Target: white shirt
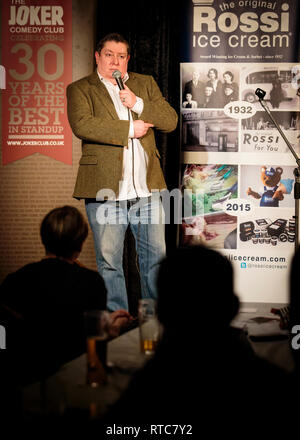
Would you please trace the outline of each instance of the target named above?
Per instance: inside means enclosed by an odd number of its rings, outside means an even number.
[[[116,112],[121,120],[130,120],[130,125],[128,137],[128,147],[124,145],[123,160],[123,170],[122,181],[119,182],[119,197],[115,200],[126,200],[138,197],[147,197],[151,195],[147,186],[146,179],[148,159],[147,155],[138,138],[134,138],[134,129],[131,111],[133,111],[139,115],[142,113],[144,104],[142,98],[136,97],[137,101],[130,111],[122,103],[119,94],[119,87],[102,77],[98,71],[97,71],[99,78],[105,86],[114,104]],[[123,82],[127,81],[129,77],[128,73],[125,74]]]

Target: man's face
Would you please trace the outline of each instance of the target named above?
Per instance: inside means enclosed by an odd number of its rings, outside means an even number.
[[[119,42],[111,41],[105,42],[105,44],[100,53],[95,52],[95,56],[97,65],[97,69],[100,74],[106,79],[114,83],[116,83],[112,76],[112,74],[115,70],[119,70],[121,73],[122,79],[127,71],[128,66],[128,62],[130,57],[127,52],[127,48],[126,44]]]
[[[200,77],[200,73],[197,71],[193,71],[193,80],[194,82],[198,82],[198,81]]]

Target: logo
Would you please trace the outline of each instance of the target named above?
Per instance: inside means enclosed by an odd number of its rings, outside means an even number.
[[[6,349],[6,331],[4,326],[0,325],[0,350],[5,349]]]
[[[231,48],[244,48],[248,47],[252,49],[257,48],[285,48],[289,47],[290,15],[288,2],[277,6],[277,2],[259,2],[255,0],[237,0],[229,2],[219,2],[213,5],[213,1],[205,0],[193,0],[193,38],[192,43],[194,47],[204,48],[208,46],[215,48],[221,47],[225,43]]]
[[[247,264],[245,263],[241,263],[241,268],[247,268]]]
[[[4,67],[5,66],[0,65],[0,89],[6,89],[6,71]]]
[[[291,348],[294,350],[298,350],[300,347],[300,325],[294,325],[291,330],[291,334],[294,335],[296,335],[291,338]]]

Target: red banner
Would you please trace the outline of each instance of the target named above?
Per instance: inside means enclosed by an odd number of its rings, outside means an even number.
[[[2,57],[2,64],[6,72],[6,87],[2,92],[2,164],[4,165],[35,153],[41,153],[68,164],[72,164],[72,134],[68,123],[66,107],[66,87],[72,80],[72,0],[7,0],[2,2]]]

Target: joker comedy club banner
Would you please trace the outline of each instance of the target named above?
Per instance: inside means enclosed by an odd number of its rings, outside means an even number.
[[[67,164],[72,164],[72,137],[67,118],[66,107],[65,88],[72,80],[72,0],[3,0],[1,4],[2,12],[1,34],[2,46],[1,63],[6,73],[6,83],[5,88],[2,92],[2,161],[3,165],[36,153],[44,154]]]
[[[186,0],[182,15],[181,86],[181,143],[182,155],[181,182],[183,191],[190,199],[188,205],[193,208],[183,220],[180,233],[180,243],[184,245],[204,244],[219,250],[229,258],[235,267],[236,288],[243,301],[258,302],[287,302],[289,266],[295,249],[295,204],[293,190],[296,161],[276,125],[275,121],[298,156],[300,152],[300,67],[298,49],[299,32],[297,31],[300,2],[289,0],[266,1],[244,0],[223,1],[217,0]],[[256,93],[259,88],[265,93],[264,102],[268,106],[272,119],[261,104]]]

